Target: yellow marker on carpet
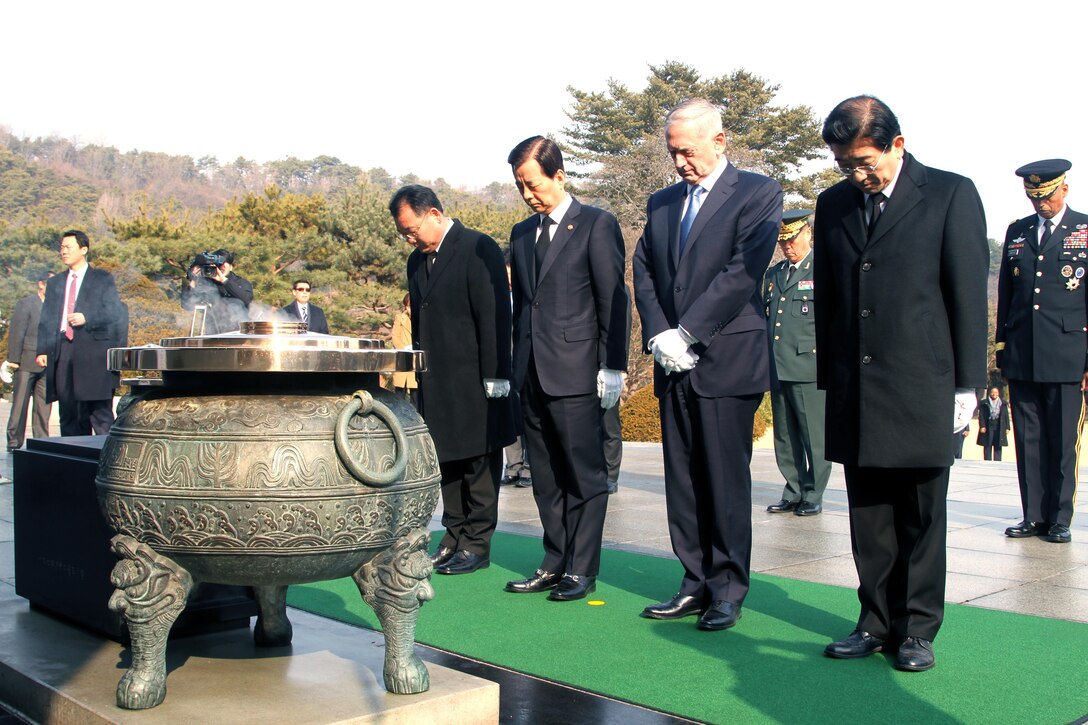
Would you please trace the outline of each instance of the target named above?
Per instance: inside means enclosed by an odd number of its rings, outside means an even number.
[[[586,603],[590,606],[601,606],[605,604],[605,602],[601,600],[591,600]]]

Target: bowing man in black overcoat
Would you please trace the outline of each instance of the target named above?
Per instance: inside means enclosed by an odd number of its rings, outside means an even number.
[[[503,448],[514,440],[509,397],[511,320],[508,285],[504,257],[494,240],[446,216],[440,201],[430,188],[409,184],[396,192],[388,206],[400,235],[415,247],[407,262],[412,325],[413,347],[425,351],[427,368],[418,374],[419,408],[434,441],[442,476],[443,524],[447,529],[432,559],[439,574],[468,574],[489,565],[491,540],[497,521],[497,507]]]
[[[815,219],[815,287],[821,291],[821,303],[816,309],[817,383],[827,393],[826,458],[844,465],[850,513],[852,546],[859,577],[860,612],[855,633],[826,647],[827,656],[842,658],[863,657],[886,647],[897,650],[894,667],[912,672],[931,668],[935,661],[932,643],[943,620],[946,560],[946,497],[953,454],[948,435],[966,426],[977,402],[973,390],[986,385],[987,277],[989,253],[983,207],[973,183],[961,175],[926,167],[907,152],[897,117],[882,101],[870,96],[860,96],[842,101],[825,120],[822,135],[845,179],[818,196]]]

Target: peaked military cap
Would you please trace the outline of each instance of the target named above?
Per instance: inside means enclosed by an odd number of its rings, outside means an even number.
[[[780,231],[778,237],[778,241],[782,242],[790,239],[799,234],[807,222],[808,218],[814,213],[812,209],[794,209],[784,211]]]
[[[1026,192],[1030,197],[1039,199],[1049,197],[1065,180],[1065,172],[1071,168],[1071,162],[1064,159],[1048,159],[1027,164],[1017,169],[1015,173],[1024,179],[1024,185]]]

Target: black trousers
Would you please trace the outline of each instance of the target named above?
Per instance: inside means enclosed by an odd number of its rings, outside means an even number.
[[[56,364],[55,377],[55,385],[59,408],[59,421],[62,436],[103,435],[108,433],[114,421],[113,402],[112,397],[101,400],[82,400],[76,399],[74,384],[75,377],[78,373],[73,354],[73,344],[62,337],[57,347],[56,361],[49,364]]]
[[[489,555],[491,539],[497,524],[499,483],[502,469],[502,449],[471,458],[440,462],[443,509],[442,523],[447,528],[440,545],[459,551],[466,550],[479,555]]]
[[[531,358],[521,397],[521,403],[525,427],[524,443],[527,447],[532,467],[533,491],[543,529],[544,557],[540,568],[549,572],[595,577],[599,572],[601,546],[608,501],[600,401],[596,394],[557,397],[547,395],[541,387],[535,364]]]
[[[911,636],[934,640],[943,620],[946,564],[946,503],[950,468],[886,469],[845,465],[845,472],[849,506],[852,549],[859,578],[858,596],[861,607],[857,628],[884,639]]]
[[[753,419],[763,395],[714,398],[699,397],[691,386],[687,375],[670,386],[660,401],[668,524],[673,550],[686,570],[679,593],[701,598],[705,604],[720,599],[740,606],[749,591],[752,530],[750,461],[752,454]]]
[[[1014,429],[1014,442],[1024,519],[1029,522],[1070,525],[1077,482],[1077,463],[1080,435],[1084,419],[1084,397],[1079,383],[1039,383],[1010,379],[1009,386]]]

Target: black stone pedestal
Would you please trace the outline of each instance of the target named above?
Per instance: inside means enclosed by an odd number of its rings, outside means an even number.
[[[97,502],[95,477],[105,436],[28,439],[25,450],[14,451],[14,544],[16,593],[30,601],[32,607],[59,616],[123,643],[128,639],[123,618],[106,607],[113,590],[109,575],[117,562],[108,545],[114,533],[107,527]],[[193,589],[186,608],[171,629],[171,637],[205,633],[249,625],[249,617],[258,614],[252,592],[248,587],[205,584]]]

